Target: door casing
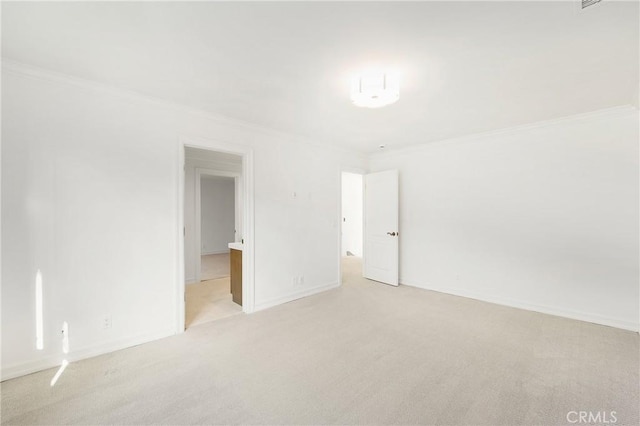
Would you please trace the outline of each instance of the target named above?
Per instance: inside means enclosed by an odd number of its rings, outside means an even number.
[[[255,306],[255,279],[254,260],[255,252],[254,229],[254,153],[253,148],[239,144],[189,136],[179,136],[177,146],[177,161],[176,170],[178,186],[176,205],[177,220],[176,229],[177,263],[175,281],[175,333],[181,333],[185,332],[185,270],[184,247],[184,220],[185,148],[187,147],[233,154],[242,156],[242,185],[243,195],[242,199],[243,247],[243,263],[242,267],[243,275],[243,313],[253,313]]]

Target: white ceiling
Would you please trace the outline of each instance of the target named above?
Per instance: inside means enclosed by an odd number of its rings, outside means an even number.
[[[577,0],[564,2],[530,2],[291,3],[134,2],[2,3],[2,54],[6,58],[135,91],[313,139],[369,152],[377,149],[380,143],[395,148],[638,102],[638,2],[617,2],[606,0],[580,13]],[[374,110],[353,107],[349,99],[349,79],[351,72],[369,64],[399,67],[403,73],[400,100],[394,105]]]

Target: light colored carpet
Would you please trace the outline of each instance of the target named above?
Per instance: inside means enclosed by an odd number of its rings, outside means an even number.
[[[186,328],[196,325],[237,314],[242,312],[242,307],[232,301],[232,297],[230,291],[230,277],[223,278],[201,282],[196,284],[190,284],[186,286],[185,321]]]
[[[349,275],[359,264],[346,265],[343,287],[250,315],[238,315],[193,327],[183,334],[76,363],[71,363],[53,390],[48,384],[56,370],[49,370],[2,383],[2,417],[5,424],[423,424],[452,425],[567,425],[568,411],[616,411],[617,425],[638,425],[639,341],[637,333],[535,313],[404,286],[394,288]]]
[[[222,254],[201,255],[201,281],[212,280],[230,276],[230,257],[229,253],[224,253]]]

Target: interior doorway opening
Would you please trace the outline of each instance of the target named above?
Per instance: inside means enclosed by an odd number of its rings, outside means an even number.
[[[341,179],[341,242],[340,247],[342,284],[349,283],[351,278],[362,276],[363,238],[363,232],[364,226],[363,201],[364,191],[362,174],[347,172],[342,172]]]
[[[185,328],[237,314],[242,312],[242,301],[237,298],[233,298],[231,281],[231,247],[241,246],[243,239],[242,209],[243,191],[243,156],[209,150],[185,147],[184,186],[184,248],[185,270]]]
[[[235,198],[235,178],[215,175],[213,170],[209,174],[200,173],[200,220],[196,220],[196,227],[200,223],[200,230],[196,231],[200,238],[200,270],[199,274],[201,282],[229,277],[230,273],[228,242],[235,242],[236,227],[235,220],[236,213]]]

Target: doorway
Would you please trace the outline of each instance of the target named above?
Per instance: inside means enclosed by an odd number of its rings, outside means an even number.
[[[195,185],[194,196],[195,205],[194,209],[195,217],[194,223],[195,273],[195,282],[199,282],[229,276],[229,243],[241,242],[242,238],[242,177],[241,158],[229,158],[235,163],[230,163],[226,168],[234,170],[230,171],[196,167],[194,181]],[[195,161],[187,156],[186,167],[201,165],[205,162],[201,159]],[[187,155],[194,153],[198,155],[197,151],[188,148]],[[215,163],[205,159],[209,166],[215,167]],[[187,202],[185,198],[185,213],[187,210]],[[190,185],[187,180],[184,185]]]
[[[356,277],[362,277],[363,235],[363,230],[364,226],[363,221],[363,175],[358,173],[342,172],[341,179],[341,247],[340,251],[341,261],[341,274],[343,284],[348,284]]]
[[[361,277],[393,286],[399,286],[399,187],[399,175],[397,170],[387,170],[364,174],[343,171],[341,175],[341,204],[340,277],[342,283],[350,283]]]
[[[227,144],[218,144],[211,141],[190,139],[180,141],[180,189],[179,198],[182,202],[179,217],[180,234],[177,315],[177,333],[191,326],[245,312],[253,312],[253,221],[252,150]],[[231,245],[242,257],[240,269],[235,276],[245,277],[240,284],[242,298],[234,303],[231,294],[230,263],[229,254]]]
[[[191,282],[187,279],[185,294],[185,302],[186,306],[185,323],[186,328],[199,324],[219,319],[242,312],[241,304],[235,303],[232,298],[230,275],[230,243],[235,243],[241,234],[241,224],[238,219],[237,194],[241,193],[241,168],[233,172],[196,167],[194,183],[195,219],[194,241],[195,279]],[[212,154],[195,159],[189,155],[198,154],[193,150],[187,149],[186,167],[201,165],[207,160],[210,166],[216,165],[211,160]],[[236,163],[241,167],[241,158],[229,158]],[[189,210],[186,199],[185,201],[185,215]],[[184,185],[189,185],[188,180]]]

